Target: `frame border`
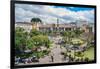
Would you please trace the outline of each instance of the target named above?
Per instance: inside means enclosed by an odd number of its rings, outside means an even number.
[[[29,1],[10,1],[10,47],[11,45],[10,50],[11,48],[10,52],[11,56],[10,54],[10,67],[11,69],[18,68],[24,68],[39,67],[43,67],[54,66],[69,65],[73,65],[88,64],[93,64],[97,62],[97,54],[96,50],[97,51],[96,47],[97,45],[96,40],[97,36],[96,38],[97,34],[96,33],[97,29],[95,28],[97,28],[96,23],[97,23],[96,19],[97,11],[96,13],[97,8],[96,10],[96,5],[87,5],[75,4],[59,3],[47,2],[43,2]],[[49,5],[64,6],[70,6],[79,7],[83,7],[94,8],[95,12],[94,10],[95,13],[94,18],[95,16],[94,21],[95,23],[94,26],[95,35],[94,33],[95,44],[95,48],[94,51],[95,49],[94,54],[95,54],[94,57],[94,61],[86,62],[79,62],[65,63],[59,63],[45,64],[30,65],[25,65],[15,66],[14,64],[15,50],[14,48],[15,44],[14,36],[15,30],[15,4],[29,4],[44,5]]]

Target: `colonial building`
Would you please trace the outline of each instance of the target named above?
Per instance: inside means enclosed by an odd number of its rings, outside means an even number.
[[[61,31],[66,31],[71,30],[69,31],[74,30],[77,28],[80,28],[80,30],[84,30],[84,32],[88,32],[87,33],[92,31],[93,32],[94,32],[94,28],[92,28],[93,27],[95,26],[91,26],[91,27],[91,29],[87,23],[86,25],[86,23],[79,26],[78,27],[75,23],[71,23],[61,24],[62,23],[58,24],[59,23],[55,24],[41,24],[39,23],[35,24],[37,23],[25,22],[16,22],[15,25],[15,27],[21,27],[25,29],[25,30],[29,32],[31,29],[35,29],[39,31],[58,31],[63,32]]]
[[[76,29],[76,26],[75,25],[67,24],[44,24],[46,25],[42,24],[37,24],[25,22],[16,22],[15,25],[15,27],[21,27],[25,29],[25,30],[29,32],[31,29],[36,29],[40,31],[63,31],[72,30]]]
[[[65,31],[72,30],[76,29],[76,26],[75,25],[65,24],[50,24],[42,25],[42,23],[39,27],[39,30],[42,31]]]
[[[24,22],[16,22],[15,24],[15,28],[18,27],[20,27],[24,29],[28,32],[32,29],[32,25],[34,25],[32,23]]]

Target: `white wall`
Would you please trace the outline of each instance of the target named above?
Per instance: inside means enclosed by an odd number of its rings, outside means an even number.
[[[0,0],[0,69],[9,69],[10,63],[10,0]],[[98,57],[97,62],[97,64],[92,64],[78,65],[60,66],[50,67],[46,67],[36,68],[39,69],[52,69],[50,68],[55,69],[98,69],[100,66],[99,67],[100,63],[100,59],[99,61],[100,57],[100,45],[99,47],[100,43],[99,40],[100,42],[100,18],[99,20],[100,16],[100,13],[99,14],[98,12],[100,12],[100,6],[99,3],[100,5],[100,0],[32,0],[35,1],[40,1],[53,2],[57,2],[62,3],[60,2],[64,3],[79,4],[84,4],[93,5],[97,5],[97,34],[98,35],[97,38],[97,46],[98,44],[97,49],[97,59]],[[31,69],[30,67],[29,69]]]

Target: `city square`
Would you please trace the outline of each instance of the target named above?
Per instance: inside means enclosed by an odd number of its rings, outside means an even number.
[[[70,10],[72,10],[72,12],[70,12],[75,14],[75,18],[71,15],[66,14],[70,11],[68,10],[70,9],[66,10],[65,7],[52,7],[52,8],[48,6],[39,6],[36,8],[34,8],[39,10],[37,12],[31,9],[29,10],[32,10],[32,13],[30,14],[28,9],[25,8],[26,7],[32,8],[32,6],[35,7],[37,6],[31,5],[30,6],[26,5],[23,7],[19,4],[17,4],[15,9],[16,13],[15,32],[15,64],[18,65],[27,65],[44,64],[61,63],[68,63],[81,62],[85,62],[94,61],[95,57],[94,51],[95,47],[95,41],[94,37],[95,33],[94,26],[94,20],[88,18],[93,18],[93,11],[91,10],[95,10],[91,8],[87,9],[84,9],[78,8],[79,10],[76,11],[77,8],[71,9]],[[25,13],[21,16],[20,14],[21,12],[17,12],[17,10],[19,10],[23,11],[23,9],[24,9],[24,13],[27,10],[27,12],[25,15]],[[90,11],[89,15],[91,15],[91,17],[88,16],[86,20],[86,11]],[[37,8],[43,8],[43,12],[39,9]],[[56,14],[53,10],[56,9],[56,11],[57,9]],[[63,10],[63,12],[58,11],[59,10]],[[85,13],[83,16],[83,12],[85,11]],[[24,17],[30,17],[25,19]],[[80,15],[81,16],[77,16],[79,13]],[[49,10],[48,13],[46,10]],[[46,11],[46,15],[44,12]],[[60,13],[58,14],[57,14],[58,12]],[[33,13],[34,11],[34,15]],[[50,12],[50,16],[49,14]],[[77,14],[76,16],[76,12]],[[23,15],[23,19],[22,17]]]

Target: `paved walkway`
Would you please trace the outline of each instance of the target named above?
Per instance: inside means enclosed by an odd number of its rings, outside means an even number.
[[[50,53],[48,54],[50,55],[43,58],[39,59],[40,62],[38,63],[48,63],[52,62],[51,56],[53,56],[53,61],[54,63],[58,63],[62,62],[62,60],[64,56],[62,55],[61,54],[62,51],[66,51],[66,49],[65,48],[61,48],[60,45],[57,44],[59,40],[59,38],[54,38],[54,41],[53,46]]]

